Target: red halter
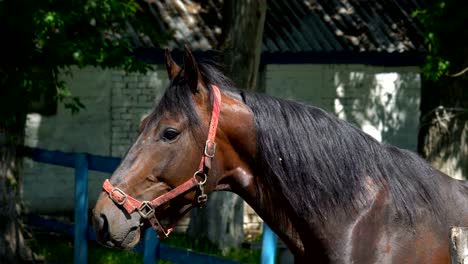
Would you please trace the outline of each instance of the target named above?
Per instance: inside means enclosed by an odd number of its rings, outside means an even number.
[[[107,178],[104,182],[102,187],[108,194],[110,199],[123,208],[130,214],[137,210],[143,219],[148,219],[150,223],[160,238],[165,238],[170,234],[177,221],[191,209],[196,206],[200,207],[207,203],[207,196],[204,192],[204,185],[206,182],[208,173],[211,166],[211,159],[215,156],[216,145],[215,141],[216,133],[220,111],[221,101],[221,96],[218,86],[212,85],[214,100],[209,130],[208,135],[199,167],[191,179],[182,184],[170,191],[158,197],[151,201],[140,201],[127,194],[119,188],[113,186]],[[198,196],[196,200],[186,209],[182,213],[179,217],[169,228],[165,229],[158,220],[155,215],[155,209],[161,205],[166,203],[172,199],[189,191],[197,187]]]

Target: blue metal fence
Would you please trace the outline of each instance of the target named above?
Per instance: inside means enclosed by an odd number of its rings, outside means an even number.
[[[75,263],[87,263],[87,238],[88,216],[88,194],[87,196],[88,189],[88,160],[86,154],[75,154],[75,207],[74,218],[75,222],[74,243],[74,257]]]
[[[270,227],[265,224],[263,226],[262,243],[261,260],[261,264],[270,264],[275,263],[276,252],[277,238],[273,231],[272,231]]]
[[[62,166],[75,168],[75,223],[74,227],[60,222],[47,220],[36,216],[32,216],[31,220],[36,223],[53,229],[60,230],[74,236],[74,263],[87,263],[87,241],[91,238],[95,239],[95,235],[88,225],[88,170],[111,173],[116,169],[120,162],[119,158],[99,156],[83,153],[72,153],[34,148],[31,152],[31,157],[34,161]],[[237,262],[192,251],[175,248],[160,243],[153,229],[148,229],[145,234],[144,243],[144,264],[157,263],[157,259],[161,259],[177,263],[218,263],[233,264]],[[261,264],[271,264],[275,263],[276,247],[277,240],[276,236],[268,226],[264,224],[264,232],[262,236],[262,245]]]

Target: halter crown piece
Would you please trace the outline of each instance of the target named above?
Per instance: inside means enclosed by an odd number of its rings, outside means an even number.
[[[214,96],[214,100],[210,124],[207,138],[200,164],[198,169],[189,180],[168,192],[150,201],[140,201],[127,194],[122,190],[112,185],[108,179],[104,180],[103,187],[104,191],[108,194],[110,199],[117,205],[120,206],[130,214],[136,211],[140,214],[142,218],[147,219],[160,238],[166,238],[172,232],[173,228],[177,222],[181,218],[194,207],[200,207],[206,204],[207,200],[207,196],[204,192],[204,186],[207,180],[207,176],[211,165],[211,159],[215,156],[216,146],[215,140],[219,117],[221,104],[221,94],[219,89],[216,85],[211,85]],[[191,205],[182,212],[178,219],[171,224],[169,228],[165,229],[158,220],[155,215],[155,210],[160,206],[192,189],[196,189],[198,195]]]

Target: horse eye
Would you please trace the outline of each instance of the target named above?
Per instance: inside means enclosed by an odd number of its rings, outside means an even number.
[[[163,134],[163,139],[166,140],[171,141],[169,140],[174,140],[179,134],[180,133],[176,130],[171,128],[167,129],[166,129]]]

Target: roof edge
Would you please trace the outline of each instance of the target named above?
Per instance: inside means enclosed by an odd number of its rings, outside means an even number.
[[[425,54],[422,52],[409,51],[405,52],[331,52],[327,53],[319,52],[275,53],[263,52],[261,56],[260,64],[361,64],[381,66],[419,66],[423,64]],[[164,50],[159,48],[139,48],[134,51],[133,56],[149,63],[164,64]],[[193,54],[201,61],[208,61],[215,62],[219,61],[221,52],[212,50],[206,51],[194,51]],[[182,62],[183,55],[183,51],[179,50],[171,51],[176,61]]]

